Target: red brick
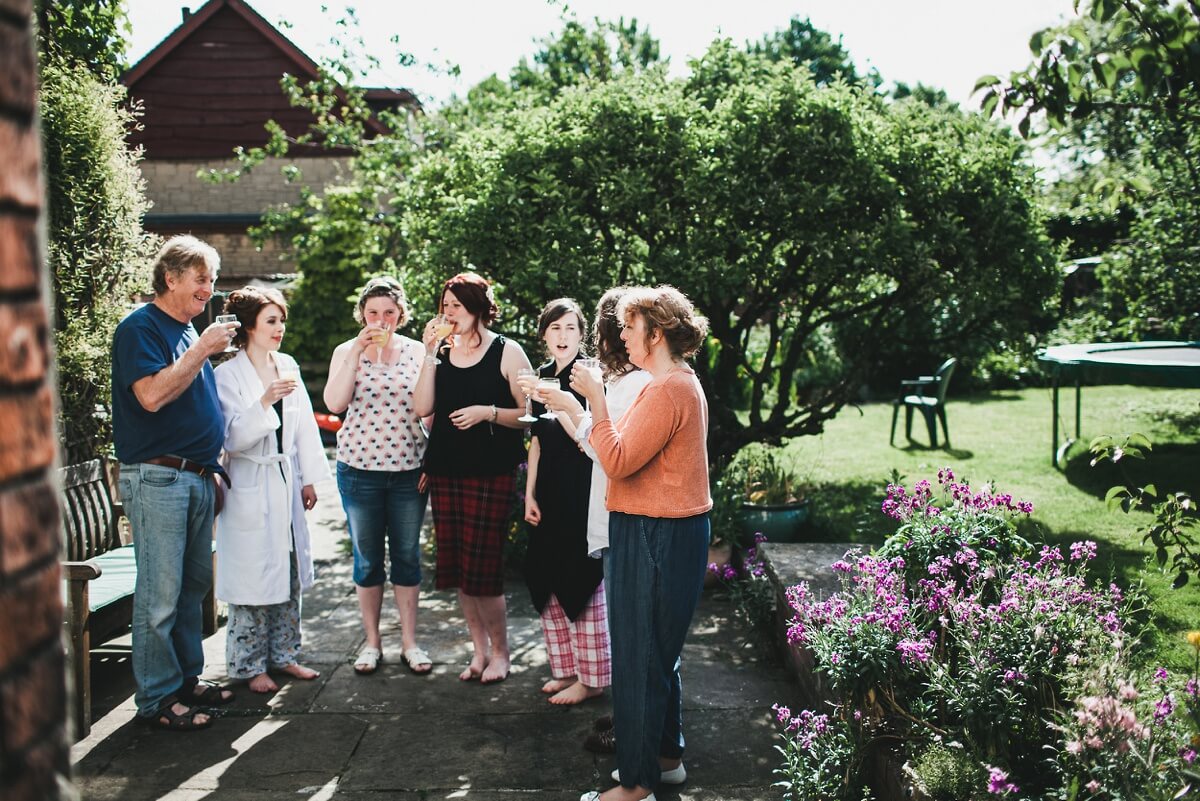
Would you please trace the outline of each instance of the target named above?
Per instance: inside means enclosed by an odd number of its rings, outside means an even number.
[[[62,648],[56,643],[54,647],[45,649],[38,659],[31,660],[26,669],[11,673],[0,685],[0,714],[4,719],[3,748],[9,753],[29,750],[40,740],[50,735],[65,719],[64,657]]]
[[[52,391],[49,386],[44,386],[34,394],[25,395],[0,396],[0,482],[6,481],[15,476],[48,467],[54,462],[57,444],[54,429]]]
[[[47,481],[0,493],[0,573],[11,575],[25,569],[35,562],[58,555],[61,551],[58,501],[54,490]]]
[[[0,607],[5,613],[4,623],[0,627],[0,672],[5,672],[27,660],[31,651],[59,637],[62,629],[63,615],[59,583],[61,574],[59,563],[55,560],[43,570],[18,582],[8,584],[0,594]]]
[[[39,144],[36,132],[32,125],[21,124],[10,119],[0,118],[0,153],[5,153],[6,169],[0,170],[0,201],[7,201],[29,208],[40,208],[42,204],[42,187],[39,167]]]
[[[32,20],[32,8],[33,4],[32,0],[0,0],[0,9],[18,17]]]
[[[35,66],[33,50],[26,31],[19,31],[7,25],[0,24],[0,107],[23,112],[32,113],[35,103]]]
[[[19,762],[14,759],[11,781],[3,786],[3,798],[7,801],[56,801],[70,797],[64,794],[64,788],[69,787],[67,750],[64,745],[50,738],[34,749],[20,756]]]
[[[27,291],[40,286],[39,268],[39,243],[35,219],[3,214],[0,214],[0,291]]]
[[[41,301],[16,305],[0,305],[0,384],[25,384],[38,381],[46,375],[48,364],[48,353],[47,349],[48,331],[45,309]]]

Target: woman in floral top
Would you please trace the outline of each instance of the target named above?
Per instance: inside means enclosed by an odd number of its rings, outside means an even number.
[[[355,309],[355,320],[364,326],[357,336],[335,348],[323,397],[330,412],[346,414],[337,442],[337,478],[353,545],[354,575],[366,641],[353,667],[360,675],[374,673],[382,656],[380,625],[386,564],[402,627],[402,658],[414,673],[428,673],[433,666],[427,652],[417,644],[415,636],[419,588],[421,578],[419,536],[427,499],[418,485],[426,447],[426,433],[414,409],[413,392],[425,353],[422,343],[394,332],[408,321],[407,299],[399,281],[383,275],[366,283]],[[385,564],[385,540],[389,554]]]

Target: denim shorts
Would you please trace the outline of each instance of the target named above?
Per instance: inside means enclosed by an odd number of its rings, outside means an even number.
[[[362,470],[338,461],[336,468],[338,487],[346,515],[353,548],[353,580],[357,586],[370,587],[382,585],[385,580],[385,541],[392,584],[399,586],[418,586],[421,580],[419,537],[426,506],[426,495],[417,491],[421,470],[397,471]]]

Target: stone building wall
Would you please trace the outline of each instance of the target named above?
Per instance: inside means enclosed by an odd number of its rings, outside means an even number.
[[[0,280],[0,794],[8,801],[51,801],[63,797],[69,767],[65,727],[66,699],[59,558],[59,515],[52,475],[56,454],[53,377],[50,368],[46,277],[38,229],[44,198],[39,168],[39,144],[35,121],[35,72],[30,0],[0,0],[0,154]]]
[[[286,160],[269,159],[233,183],[210,183],[197,177],[197,172],[231,166],[228,160],[175,160],[147,159],[141,163],[142,174],[146,181],[147,195],[153,202],[152,215],[260,213],[271,205],[297,200],[302,185],[321,188],[348,172],[347,158],[342,157],[307,157]],[[291,163],[301,170],[301,178],[289,184],[280,172],[282,165]]]
[[[298,200],[302,186],[306,185],[318,190],[341,179],[350,170],[345,157],[306,157],[286,160],[269,159],[233,183],[211,183],[198,177],[198,172],[231,166],[228,160],[145,160],[141,165],[147,197],[154,203],[145,221],[149,229],[166,236],[178,233],[193,233],[216,247],[223,260],[218,286],[223,289],[239,286],[248,280],[293,274],[296,268],[293,261],[279,258],[285,249],[277,242],[267,242],[259,249],[245,232],[247,215],[259,215],[272,206]],[[289,163],[300,169],[300,177],[291,184],[283,178],[280,167]],[[230,219],[229,215],[240,215],[239,219]]]

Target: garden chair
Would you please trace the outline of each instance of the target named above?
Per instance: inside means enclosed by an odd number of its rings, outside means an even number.
[[[906,421],[905,435],[911,441],[913,413],[915,409],[920,410],[925,419],[932,448],[938,448],[937,421],[940,419],[946,446],[950,446],[945,407],[946,390],[957,363],[954,357],[945,361],[932,376],[922,376],[916,379],[902,380],[898,397],[893,403],[893,414],[889,444],[894,445],[894,433],[901,405],[905,407]],[[906,394],[914,390],[916,394]]]

